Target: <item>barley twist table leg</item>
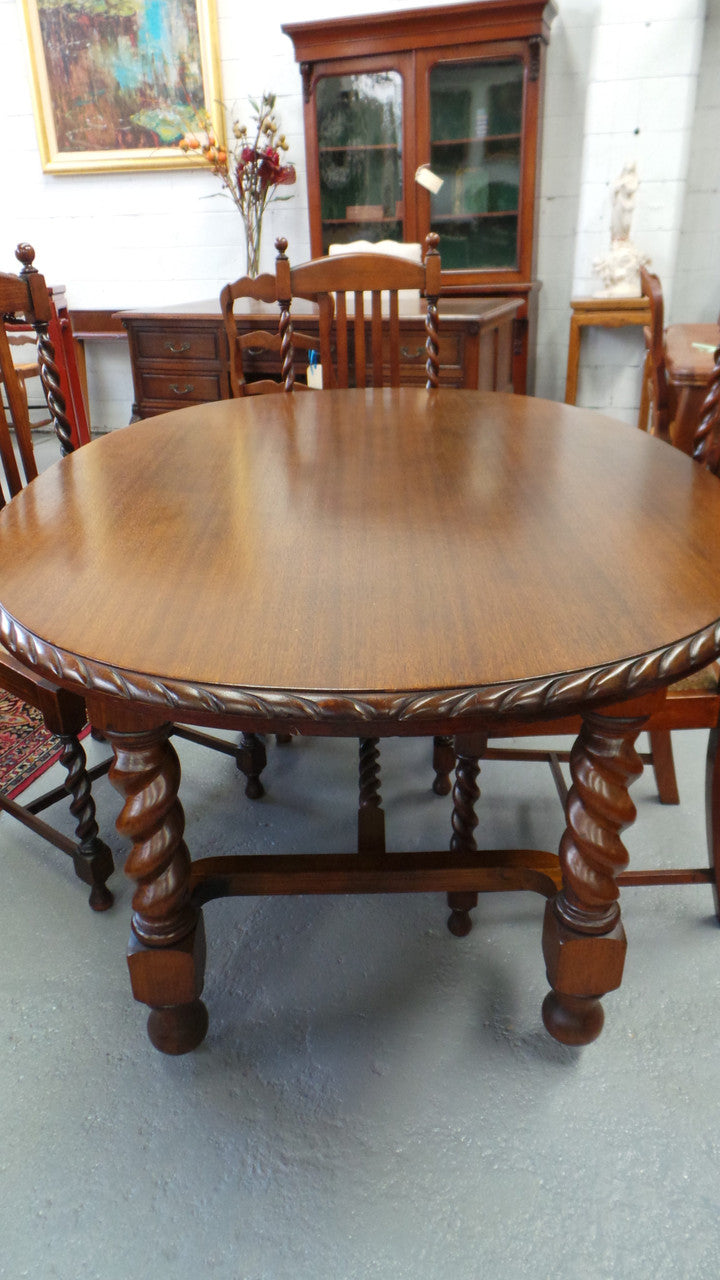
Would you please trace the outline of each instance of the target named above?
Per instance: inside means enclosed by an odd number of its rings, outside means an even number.
[[[183,839],[184,817],[178,794],[181,767],[169,737],[173,727],[168,724],[152,730],[130,733],[106,732],[116,757],[108,777],[126,800],[117,823],[118,831],[132,841],[133,847],[125,865],[126,874],[136,882],[128,960],[134,997],[151,1007],[147,1030],[152,1043],[164,1053],[181,1054],[194,1048],[203,1040],[208,1024],[207,1012],[200,998],[204,974],[205,946],[202,914],[190,901],[190,857]]]
[[[642,764],[633,744],[646,722],[646,717],[620,718],[593,713],[586,715],[571,754],[570,768],[573,782],[566,805],[567,826],[559,847],[564,889],[546,907],[542,946],[552,989],[543,1003],[543,1019],[550,1034],[559,1041],[574,1045],[588,1044],[600,1034],[604,1017],[599,997],[620,986],[627,943],[620,917],[619,892],[615,877],[627,866],[628,856],[619,834],[634,821],[635,809],[627,790],[642,771]]]

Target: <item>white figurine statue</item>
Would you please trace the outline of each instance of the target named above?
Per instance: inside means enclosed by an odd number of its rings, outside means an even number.
[[[611,242],[628,240],[638,187],[637,165],[634,161],[625,164],[619,177],[613,185],[613,198],[611,218]]]
[[[640,268],[651,260],[645,255],[641,255],[630,240],[630,229],[639,183],[636,162],[630,161],[625,164],[619,177],[613,185],[612,191],[613,195],[611,217],[611,245],[609,253],[593,262],[593,269],[601,277],[605,288],[593,295],[597,297],[639,297],[641,293],[639,274]]]

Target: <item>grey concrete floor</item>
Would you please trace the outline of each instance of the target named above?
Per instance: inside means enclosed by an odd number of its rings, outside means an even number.
[[[212,1022],[204,1045],[180,1060],[161,1056],[147,1042],[144,1009],[132,1000],[124,957],[129,928],[131,889],[121,870],[126,848],[113,829],[120,800],[105,778],[95,786],[99,820],[116,856],[115,908],[95,916],[69,861],[3,815],[0,820],[3,891],[0,895],[0,1278],[8,1280],[357,1280],[716,1280],[720,1267],[719,934],[709,887],[626,889],[622,900],[629,947],[623,987],[605,998],[606,1025],[598,1042],[582,1050],[565,1049],[546,1036],[539,1014],[546,984],[540,946],[543,900],[531,894],[497,894],[481,899],[471,936],[460,941],[447,933],[445,903],[439,895],[215,901],[205,909],[209,946],[205,998]],[[179,742],[190,852],[352,851],[355,819],[356,744],[315,739],[269,750],[266,799],[249,803],[231,759]],[[705,860],[703,801],[704,733],[674,735],[682,805],[663,809],[647,772],[632,789],[639,819],[626,838],[633,865],[702,865]],[[482,771],[478,837],[483,844],[556,848],[564,822],[547,767],[487,762]],[[395,741],[382,748],[390,848],[443,847],[449,835],[450,802],[430,793],[429,743]],[[71,830],[64,805],[52,817]]]
[[[546,1036],[539,1014],[546,987],[540,944],[543,901],[530,893],[481,898],[472,935],[459,941],[445,930],[445,903],[438,895],[223,901],[205,907],[209,946],[205,998],[212,1018],[208,1038],[195,1053],[176,1060],[158,1055],[145,1036],[145,1010],[131,998],[124,960],[131,887],[118,870],[113,911],[94,916],[70,863],[3,816],[0,821],[4,892],[0,898],[2,1038],[0,1052],[0,1277],[83,1279],[368,1280],[375,1277],[600,1280],[716,1280],[720,1255],[718,1049],[720,939],[709,887],[626,889],[623,903],[629,950],[622,989],[605,998],[606,1024],[600,1040],[581,1051],[564,1048]],[[249,803],[231,759],[181,743],[183,794],[191,852],[352,850],[354,833],[355,745],[309,740],[269,750],[267,798]],[[702,774],[705,734],[675,735],[682,805],[661,808],[648,773],[632,789],[640,815],[627,840],[634,864],[703,864]],[[556,848],[563,817],[545,766],[487,763],[482,771],[481,841]],[[429,744],[414,740],[384,744],[384,784],[391,847],[430,847],[448,838],[450,802],[430,794]],[[105,779],[96,785],[99,816],[121,867],[125,847],[112,829],[120,800]]]

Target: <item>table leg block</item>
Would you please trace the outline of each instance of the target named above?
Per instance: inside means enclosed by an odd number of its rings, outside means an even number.
[[[544,1024],[552,1036],[563,1043],[577,1045],[591,1043],[601,1033],[604,1018],[600,997],[621,985],[626,949],[626,939],[623,927],[619,921],[612,931],[601,936],[576,934],[556,914],[555,900],[546,904],[543,933],[543,950],[549,983],[553,989],[545,999],[542,1012]]]
[[[128,949],[128,965],[134,998],[152,1008],[148,1020],[148,1034],[153,1045],[163,1053],[180,1054],[191,1051],[204,1039],[208,1025],[207,1011],[200,997],[204,983],[206,944],[203,917],[199,912],[197,924],[190,934],[167,947],[147,947],[132,933]]]

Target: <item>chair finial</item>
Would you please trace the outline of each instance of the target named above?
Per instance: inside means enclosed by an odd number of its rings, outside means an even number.
[[[286,238],[281,236],[275,239],[275,247],[278,252],[278,259],[287,259],[287,254],[288,242]]]
[[[440,237],[438,233],[434,232],[430,232],[426,237],[425,242],[426,256],[429,254],[437,254]]]
[[[37,269],[33,265],[35,254],[34,248],[29,243],[22,243],[17,246],[15,253],[16,258],[23,264],[21,275],[25,276],[31,273],[37,273]]]

